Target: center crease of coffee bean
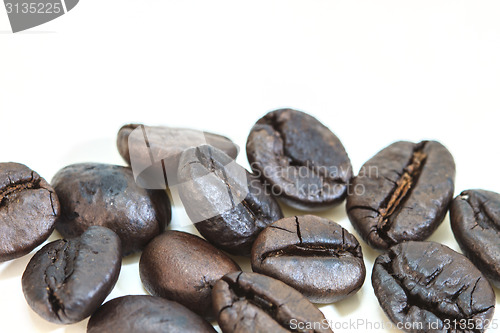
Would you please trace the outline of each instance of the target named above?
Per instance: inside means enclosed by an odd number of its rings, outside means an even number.
[[[40,189],[40,179],[34,179],[33,171],[31,174],[31,179],[27,180],[22,180],[18,182],[11,183],[8,185],[0,189],[0,206],[2,206],[9,196],[16,192],[20,192],[24,190],[35,189]]]

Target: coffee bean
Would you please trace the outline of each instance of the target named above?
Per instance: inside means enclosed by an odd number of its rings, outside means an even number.
[[[92,316],[89,321],[87,328],[87,333],[184,333],[188,332],[209,333],[214,333],[216,332],[210,324],[191,311],[178,303],[157,297],[142,295],[134,295],[116,298],[102,305]]]
[[[66,240],[57,240],[46,245],[34,255],[28,264],[22,278],[22,287],[25,298],[32,309],[39,315],[49,321],[60,324],[66,324],[78,322],[89,316],[97,309],[114,287],[119,275],[121,264],[121,246],[119,237],[109,229],[98,226],[92,226],[78,238]]]
[[[246,146],[248,160],[254,173],[260,176],[274,194],[290,206],[304,210],[317,210],[329,208],[343,201],[346,196],[347,185],[352,176],[352,167],[346,152],[340,140],[326,127],[313,117],[305,113],[290,109],[280,109],[269,113],[259,120],[250,131]]]
[[[500,288],[500,194],[494,192],[483,190],[468,190],[463,192],[452,201],[450,212],[450,219],[453,232],[458,243],[463,252],[483,273],[497,288]]]
[[[271,332],[275,333],[288,332],[328,332],[332,333],[331,329],[325,324],[326,320],[321,312],[301,294],[293,288],[278,280],[255,273],[240,272],[228,274],[216,283],[212,295],[214,308],[217,313],[217,320],[224,333],[240,333]]]
[[[211,291],[217,280],[226,274],[231,272],[240,271],[240,267],[231,259],[221,251],[217,249],[201,238],[184,232],[174,231],[166,231],[166,232],[152,240],[145,249],[141,256],[139,267],[141,279],[147,291],[153,295],[167,298],[180,303],[196,313],[208,318],[213,318],[211,299]]]
[[[68,166],[62,169],[54,176],[52,183],[61,203],[62,213],[56,224],[56,229],[66,238],[79,237],[90,225],[100,225],[115,231],[122,240],[123,254],[127,255],[140,250],[154,237],[162,232],[170,220],[171,214],[170,202],[165,191],[161,190],[149,190],[139,187],[134,180],[131,169],[119,166],[95,163],[83,163]]]
[[[182,154],[180,161],[178,179],[182,182],[179,187],[179,194],[188,215],[198,230],[209,242],[230,253],[238,255],[250,255],[251,247],[259,232],[271,223],[283,217],[282,211],[275,199],[267,193],[265,189],[257,178],[250,174],[230,157],[223,152],[213,147],[207,145],[187,150]]]
[[[375,293],[383,310],[393,322],[398,324],[408,332],[483,332],[485,327],[490,324],[493,315],[495,302],[495,295],[488,281],[481,273],[467,258],[445,246],[434,242],[421,242],[409,241],[394,246],[375,260],[372,276],[372,282]]]
[[[0,262],[11,260],[23,256],[45,241],[53,231],[56,219],[60,212],[59,200],[53,189],[43,178],[23,164],[13,163],[0,163]]]
[[[371,246],[378,249],[386,249],[391,246],[407,240],[423,240],[430,236],[443,220],[453,195],[454,188],[455,166],[453,158],[447,149],[437,141],[423,141],[417,144],[409,142],[400,141],[392,144],[378,153],[363,165],[358,175],[351,184],[347,201],[347,213],[352,224],[364,240]]]
[[[361,248],[356,238],[337,223],[323,218],[311,215],[284,218],[267,227],[257,238],[252,248],[252,269],[256,272],[264,274],[280,280],[296,289],[314,303],[330,303],[338,301],[352,295],[360,289],[364,281],[366,273]]]
[[[138,183],[143,187],[153,189],[164,188],[168,184],[172,186],[176,184],[177,169],[180,157],[183,151],[189,148],[207,144],[219,148],[234,159],[238,154],[238,146],[226,137],[211,133],[192,129],[182,128],[176,128],[160,126],[148,126],[137,124],[129,124],[124,126],[118,131],[117,144],[119,152],[125,160],[135,170]]]

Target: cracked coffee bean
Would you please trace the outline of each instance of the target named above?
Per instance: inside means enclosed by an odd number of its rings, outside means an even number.
[[[463,192],[453,200],[450,210],[450,216],[451,226],[456,239],[463,252],[483,273],[497,288],[500,288],[500,194],[494,192],[483,190],[468,190]]]
[[[102,305],[92,316],[89,321],[87,328],[87,333],[184,333],[188,332],[207,333],[214,333],[216,332],[210,324],[191,311],[178,303],[157,297],[142,295],[134,295],[116,298]]]
[[[56,221],[56,228],[64,238],[71,238],[79,236],[91,225],[98,225],[106,227],[116,232],[121,239],[124,256],[139,251],[153,238],[164,230],[171,217],[170,201],[165,191],[161,190],[149,190],[142,188],[136,184],[131,170],[122,166],[94,163],[83,163],[70,165],[60,170],[53,178],[52,183],[60,201],[62,210],[60,218]]]
[[[27,302],[32,309],[43,318],[51,322],[59,324],[67,324],[79,322],[92,314],[101,304],[114,287],[119,275],[122,257],[120,239],[112,230],[99,226],[92,226],[78,238],[66,240],[62,239],[49,243],[36,253],[28,264],[22,278],[22,289]]]
[[[293,207],[308,211],[326,209],[338,204],[344,200],[347,194],[347,185],[352,177],[352,167],[347,154],[340,140],[326,127],[313,117],[305,113],[290,109],[281,109],[270,112],[259,120],[250,131],[246,146],[248,160],[254,173],[260,176],[271,192],[287,204]]]
[[[322,313],[298,291],[280,281],[264,275],[253,273],[240,272],[228,274],[218,281],[214,288],[212,295],[214,309],[217,313],[217,320],[224,333],[270,333],[298,332],[319,333],[333,332],[325,324],[326,320]]]
[[[35,172],[22,164],[12,163],[0,163],[0,262],[11,260],[23,256],[45,241],[53,231],[55,222],[60,210],[59,201],[53,189],[46,181]]]
[[[180,160],[178,177],[181,182],[179,189],[179,194],[189,216],[202,236],[218,247],[232,254],[250,256],[251,247],[256,237],[266,226],[283,217],[281,209],[275,199],[267,193],[260,181],[223,152],[213,147],[206,145],[186,150],[182,155]]]
[[[180,303],[201,316],[208,318],[213,318],[211,299],[212,289],[218,279],[228,273],[242,270],[233,260],[204,240],[194,235],[177,231],[166,231],[166,232],[152,240],[145,249],[141,256],[139,267],[141,279],[145,288],[151,295],[164,297]]]
[[[494,313],[495,295],[491,286],[486,278],[467,258],[445,246],[434,242],[420,242],[410,241],[393,246],[388,252],[381,255],[375,261],[372,276],[372,282],[375,293],[383,310],[394,323],[402,323],[402,327],[414,327],[406,332],[453,332],[457,333],[466,332],[483,332],[486,326],[490,324]]]
[[[168,182],[172,185],[176,183],[177,169],[180,157],[183,151],[189,148],[207,144],[215,147],[223,151],[234,159],[238,154],[238,146],[228,138],[217,134],[192,129],[157,126],[147,126],[139,124],[129,124],[124,126],[118,131],[117,142],[118,150],[120,154],[128,164],[133,166],[135,170],[144,170],[137,176],[137,181],[146,188],[165,188]],[[168,181],[164,178],[168,177]]]
[[[363,165],[358,175],[351,183],[346,209],[350,220],[352,224],[364,240],[371,246],[377,249],[386,249],[395,244],[410,240],[423,240],[430,236],[443,220],[454,192],[455,165],[452,155],[443,145],[435,141],[423,141],[417,144],[410,142],[401,141],[392,144],[378,153]]]
[[[337,223],[317,216],[305,215],[284,218],[267,227],[264,231],[260,233],[253,246],[252,253],[252,268],[255,272],[267,275],[280,280],[296,289],[314,303],[332,303],[345,298],[357,292],[361,287],[364,281],[366,273],[361,248],[356,238]]]

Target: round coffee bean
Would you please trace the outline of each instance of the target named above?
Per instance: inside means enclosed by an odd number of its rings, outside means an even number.
[[[276,278],[296,289],[314,303],[330,303],[338,301],[352,295],[360,289],[364,281],[366,273],[361,247],[355,237],[335,222],[319,217],[310,215],[283,218],[267,227],[264,231],[260,233],[253,246],[252,253],[252,270]]]
[[[230,157],[223,152],[213,147],[207,145],[187,150],[181,156],[178,178],[182,182],[179,187],[179,194],[188,215],[200,233],[210,242],[220,248],[232,254],[250,256],[251,247],[256,237],[266,226],[283,217],[282,211],[275,199],[267,193],[265,189],[257,178],[250,174]]]
[[[352,176],[352,167],[347,154],[340,140],[326,127],[313,117],[305,113],[290,109],[280,109],[269,113],[257,121],[250,132],[246,146],[248,160],[254,173],[260,176],[269,187],[273,194],[277,196],[290,206],[304,210],[316,210],[329,208],[343,201],[346,195],[347,185]]]
[[[22,278],[22,287],[25,298],[32,309],[43,318],[49,321],[60,324],[68,324],[80,321],[92,314],[101,304],[114,287],[119,275],[122,257],[120,239],[115,233],[106,228],[98,226],[92,226],[78,238],[66,240],[57,240],[46,245],[34,255],[28,264]]]
[[[463,192],[452,201],[450,212],[450,219],[453,232],[458,243],[463,252],[483,273],[497,288],[500,288],[500,194],[494,192],[482,190],[468,190]]]
[[[434,242],[419,242],[409,241],[394,246],[375,260],[372,276],[372,282],[375,293],[383,310],[394,323],[398,323],[407,332],[483,332],[486,326],[490,324],[494,311],[495,295],[488,281],[481,273],[467,258],[445,246]]]
[[[293,288],[278,280],[255,273],[238,272],[226,275],[216,283],[212,295],[214,308],[217,313],[217,320],[224,333],[240,333],[271,332],[275,333],[294,332],[301,332],[316,333],[327,332],[332,333],[331,329],[325,324],[326,320],[321,312],[301,294]]]
[[[127,255],[140,250],[154,237],[162,232],[170,220],[171,214],[170,202],[165,191],[161,190],[149,190],[139,187],[134,180],[132,172],[129,168],[113,165],[93,163],[83,163],[68,166],[62,169],[54,176],[52,183],[61,203],[62,213],[56,224],[56,228],[65,239],[80,236],[90,225],[98,225],[106,227],[116,232],[121,239],[123,247],[123,254]]]
[[[378,249],[386,249],[391,246],[407,240],[423,240],[430,236],[443,220],[453,195],[454,188],[455,166],[453,158],[447,149],[437,141],[423,141],[417,144],[409,142],[400,141],[392,144],[381,151],[364,164],[358,175],[351,183],[347,203],[347,213],[352,224],[364,240],[371,246]]]
[[[213,318],[211,299],[211,291],[217,280],[226,274],[231,272],[240,271],[240,267],[231,259],[221,251],[217,249],[201,238],[184,232],[174,231],[166,231],[166,232],[152,240],[145,249],[141,256],[139,267],[141,279],[146,290],[153,295],[167,298],[178,302],[198,314],[207,318]]]
[[[13,163],[0,163],[0,262],[11,260],[23,256],[45,241],[53,231],[55,222],[60,210],[59,201],[53,189],[43,178],[23,164]]]
[[[116,298],[104,304],[93,314],[88,323],[87,329],[87,333],[184,333],[188,332],[209,333],[214,333],[216,332],[210,324],[191,311],[178,303],[157,297],[142,295],[135,295]]]

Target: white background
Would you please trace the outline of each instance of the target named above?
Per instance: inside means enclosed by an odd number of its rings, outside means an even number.
[[[128,122],[198,128],[226,134],[243,148],[250,128],[257,119],[270,110],[286,106],[303,110],[317,117],[342,140],[356,170],[377,151],[396,140],[436,139],[446,145],[454,156],[457,166],[456,193],[471,188],[482,188],[500,192],[499,162],[500,58],[500,3],[495,1],[254,1],[247,3],[234,1],[110,0],[82,0],[71,12],[56,20],[22,33],[12,34],[4,8],[0,6],[0,160],[25,163],[49,180],[62,167],[72,163],[89,161],[124,164],[115,147],[115,136],[120,126]],[[59,326],[48,323],[32,312],[23,299],[20,277],[31,255],[0,265],[0,332],[84,332],[87,321],[68,326]],[[388,320],[378,305],[370,283],[372,264],[378,253],[362,242],[368,274],[363,288],[352,298],[320,308],[332,322],[345,323],[362,319],[379,324]],[[123,295],[145,293],[139,278],[136,255],[125,259],[120,279],[108,299]],[[447,218],[431,238],[458,250]],[[343,205],[323,213],[353,231]],[[186,223],[187,218],[181,206],[175,206],[172,228]],[[244,150],[237,160],[248,167]],[[336,333],[355,331],[351,329],[335,329]],[[358,326],[358,332],[369,331],[363,326]],[[239,260],[246,270],[249,262]],[[494,318],[500,322],[500,308]]]

